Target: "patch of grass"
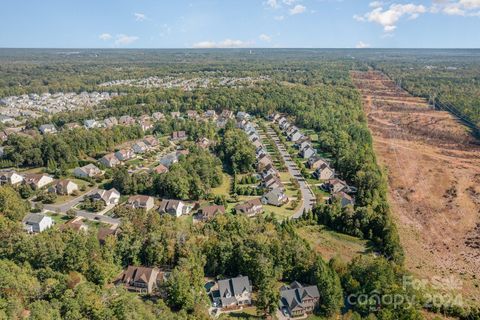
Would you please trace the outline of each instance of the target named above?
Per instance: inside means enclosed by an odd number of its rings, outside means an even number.
[[[247,307],[241,310],[231,312],[226,314],[222,314],[219,318],[220,319],[225,319],[223,320],[232,319],[262,319],[262,317],[257,316],[257,312],[256,308],[252,306],[253,307]]]
[[[46,214],[51,217],[55,223],[57,225],[61,225],[66,223],[66,222],[70,220],[67,216],[62,214],[51,212],[50,212]]]
[[[219,186],[215,188],[212,188],[211,193],[218,196],[223,195],[227,197],[229,197],[230,190],[231,186],[231,176],[226,173],[223,173],[223,177],[222,184]]]
[[[299,236],[309,242],[313,249],[320,253],[322,257],[328,260],[335,256],[337,256],[347,262],[359,255],[369,253],[368,241],[364,240],[330,230],[323,226],[303,226],[297,229]]]

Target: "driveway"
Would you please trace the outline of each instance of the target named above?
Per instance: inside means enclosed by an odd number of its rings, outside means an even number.
[[[305,210],[307,211],[312,210],[313,206],[315,202],[316,198],[310,187],[302,175],[298,167],[289,154],[276,133],[269,125],[267,131],[268,135],[272,138],[286,164],[289,174],[297,180],[301,191],[303,201],[302,202],[299,209],[293,214],[291,218],[296,219],[300,218],[303,214]]]

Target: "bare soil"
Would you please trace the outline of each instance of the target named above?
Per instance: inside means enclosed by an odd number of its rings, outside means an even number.
[[[393,212],[399,231],[402,244],[406,252],[406,268],[421,279],[431,279],[435,276],[444,279],[459,279],[454,289],[462,294],[464,300],[480,304],[480,144],[461,123],[449,113],[432,109],[424,99],[413,97],[396,86],[394,82],[381,73],[374,71],[351,73],[352,79],[362,95],[370,129],[374,140],[374,147],[380,162],[388,173],[389,197]]]

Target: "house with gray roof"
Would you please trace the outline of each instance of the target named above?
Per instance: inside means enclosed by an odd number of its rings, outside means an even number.
[[[23,225],[25,230],[29,233],[39,233],[53,226],[53,221],[51,217],[42,214],[32,213],[28,215],[23,219]]]
[[[282,308],[288,312],[291,317],[297,317],[305,315],[313,312],[319,303],[320,297],[319,291],[317,286],[302,286],[299,282],[295,281],[288,286],[283,286],[280,290],[280,304]]]
[[[224,308],[249,305],[251,304],[252,286],[248,277],[246,276],[237,276],[239,277],[220,280],[217,282],[218,290],[212,291],[212,297],[215,304]]]

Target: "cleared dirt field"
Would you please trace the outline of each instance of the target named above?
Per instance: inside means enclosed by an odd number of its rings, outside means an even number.
[[[352,72],[351,76],[363,97],[369,124],[374,140],[374,146],[380,162],[388,171],[389,191],[390,201],[400,234],[402,244],[406,252],[406,266],[413,273],[423,279],[431,279],[437,277],[460,280],[455,289],[461,292],[465,300],[480,303],[480,146],[463,125],[447,112],[433,110],[424,99],[413,97],[399,88],[389,79],[379,72]]]

